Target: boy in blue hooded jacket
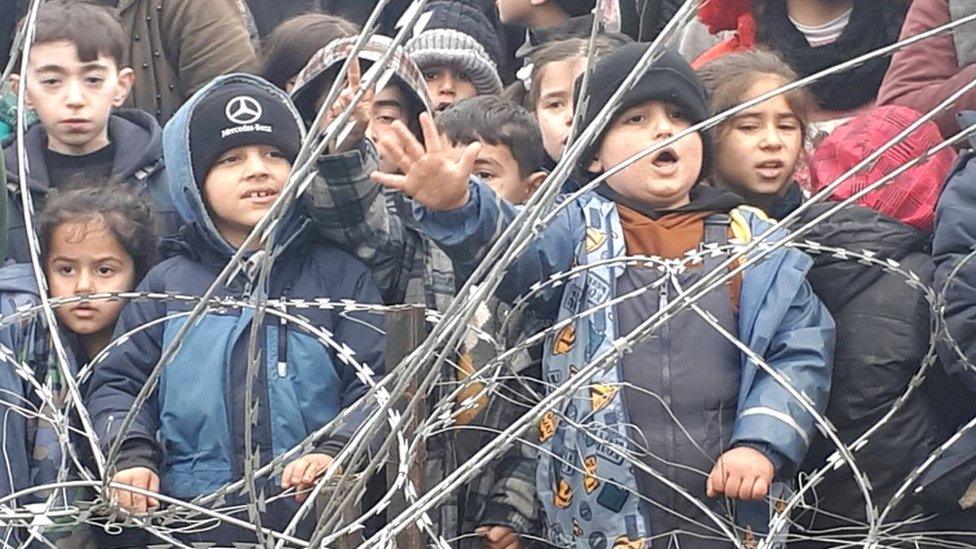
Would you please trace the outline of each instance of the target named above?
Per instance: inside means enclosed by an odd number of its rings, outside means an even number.
[[[207,494],[243,477],[244,464],[254,450],[244,445],[248,346],[254,310],[231,307],[210,310],[186,336],[177,354],[164,368],[159,384],[126,433],[118,428],[166,347],[186,318],[178,316],[150,326],[149,322],[191,309],[192,304],[172,300],[133,301],[121,313],[116,336],[138,329],[96,369],[86,397],[92,420],[106,450],[119,436],[123,439],[114,480],[186,500]],[[164,129],[164,150],[171,194],[185,223],[183,251],[154,268],[138,288],[145,292],[201,296],[273,204],[288,178],[305,133],[299,115],[285,94],[257,76],[233,74],[215,79],[186,102]],[[258,342],[261,364],[253,381],[253,395],[259,401],[251,435],[262,465],[294,447],[364,395],[368,388],[342,355],[296,325],[268,313]],[[369,272],[359,261],[341,251],[307,238],[306,219],[292,208],[278,223],[271,275],[262,291],[270,299],[325,299],[379,304],[381,298]],[[353,352],[353,358],[373,370],[374,379],[382,374],[385,343],[378,316],[305,308],[300,314]],[[280,478],[257,478],[257,490],[269,498],[287,488],[296,488],[299,502],[352,435],[367,413],[362,407],[310,453],[288,464]],[[259,269],[244,267],[216,295],[246,301],[254,291]],[[282,531],[298,507],[291,497],[269,502],[261,526]],[[223,525],[212,530],[183,537],[189,541],[247,542],[254,534]],[[124,490],[113,495],[129,511],[144,512],[158,502]],[[249,265],[259,255],[260,243],[247,256]]]
[[[763,500],[773,494],[774,479],[787,479],[802,460],[815,427],[814,417],[780,384],[736,345],[745,345],[809,399],[818,414],[826,408],[834,341],[834,322],[804,278],[813,261],[799,250],[781,248],[695,301],[698,310],[683,307],[649,337],[642,340],[541,419],[536,489],[550,543],[564,547],[643,547],[655,544],[702,547],[729,547],[728,533],[744,539],[764,532],[771,512]],[[769,229],[769,221],[732,194],[700,184],[711,160],[707,135],[692,133],[609,177],[603,185],[570,201],[509,268],[497,294],[509,302],[577,266],[586,270],[534,293],[531,307],[558,323],[544,344],[542,381],[554,387],[564,383],[586,364],[618,349],[618,342],[730,257],[730,244],[745,242]],[[399,138],[379,142],[406,175],[374,174],[375,181],[413,197],[416,222],[451,258],[460,275],[469,275],[517,214],[517,209],[470,175],[476,150],[455,162],[445,153],[428,117],[424,119],[426,150],[400,125],[394,126]],[[707,96],[701,82],[681,56],[667,51],[625,95],[604,132],[582,157],[579,168],[598,176],[655,142],[663,141],[707,117]],[[590,124],[646,50],[647,44],[630,44],[598,61],[584,126]],[[491,548],[518,546],[518,531],[506,524],[485,524],[481,531]],[[703,251],[703,246],[715,247],[698,262],[688,261],[687,252]],[[627,256],[654,256],[667,262],[627,261]]]

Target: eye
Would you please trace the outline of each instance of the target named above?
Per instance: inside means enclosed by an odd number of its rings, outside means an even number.
[[[378,115],[375,119],[378,123],[385,125],[392,125],[396,121],[395,117],[388,115]]]
[[[778,128],[785,131],[795,131],[799,129],[797,123],[787,122],[783,122],[779,124]]]
[[[456,74],[457,78],[457,79],[465,81],[470,81],[470,79],[469,75],[465,72],[460,72]]]
[[[98,273],[100,276],[109,277],[115,274],[116,270],[112,267],[108,266],[99,266],[98,269]]]
[[[686,121],[687,117],[685,114],[684,110],[678,107],[671,107],[668,111],[669,116],[674,120]]]
[[[626,124],[637,125],[641,124],[645,122],[647,118],[644,114],[639,113],[635,113],[626,117],[625,122]]]
[[[41,84],[45,86],[52,86],[56,85],[60,83],[60,80],[55,78],[43,78],[45,79],[41,79]]]
[[[87,84],[95,86],[101,85],[104,81],[104,78],[100,77],[98,77],[92,76],[94,77],[89,77],[85,80]]]
[[[62,265],[56,268],[57,273],[63,276],[69,276],[75,272],[74,267],[70,265]]]
[[[544,103],[543,107],[546,109],[555,109],[562,108],[564,105],[563,101],[559,100],[551,100]]]
[[[490,172],[486,171],[477,171],[473,174],[480,179],[487,181],[487,180],[495,178],[495,175]]]
[[[750,123],[744,123],[736,125],[736,129],[740,131],[749,132],[758,130],[758,125]]]
[[[235,153],[229,154],[223,156],[218,159],[217,164],[220,165],[228,165],[233,163],[239,160],[240,156]]]
[[[440,73],[440,71],[425,71],[423,74],[425,80],[429,82],[435,80],[439,77]]]
[[[269,157],[279,159],[284,159],[285,155],[280,151],[276,149],[271,149],[273,150],[270,150],[266,153]]]

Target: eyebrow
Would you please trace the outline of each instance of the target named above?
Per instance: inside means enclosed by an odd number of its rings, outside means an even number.
[[[501,168],[502,167],[500,163],[493,159],[487,158],[479,158],[475,160],[475,166],[485,166],[497,168]]]
[[[60,65],[53,64],[41,65],[35,70],[38,72],[55,72],[64,73],[69,72],[66,68]],[[81,65],[81,72],[87,72],[97,70],[108,70],[110,66],[97,62],[92,62]]]
[[[373,102],[374,107],[392,107],[403,108],[403,105],[400,101],[391,99],[385,100],[377,100]]]

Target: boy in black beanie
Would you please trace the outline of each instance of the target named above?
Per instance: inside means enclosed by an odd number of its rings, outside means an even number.
[[[504,300],[530,299],[536,314],[554,320],[544,346],[542,379],[558,387],[599,357],[614,356],[613,366],[595,371],[581,388],[541,417],[536,489],[550,542],[559,546],[644,547],[654,538],[697,547],[728,547],[730,540],[716,541],[714,524],[735,525],[728,533],[742,539],[765,532],[771,513],[763,498],[781,496],[785,487],[773,480],[788,478],[805,454],[816,421],[810,411],[825,411],[835,333],[832,319],[804,278],[813,261],[799,250],[782,248],[695,299],[694,306],[668,307],[680,294],[716,270],[736,253],[736,246],[770,229],[760,212],[745,208],[737,197],[701,184],[709,163],[707,136],[694,131],[610,176],[599,187],[563,204],[553,220],[509,267],[497,293]],[[402,176],[374,173],[374,180],[414,198],[416,224],[451,257],[459,277],[469,275],[519,212],[480,181],[469,178],[472,157],[449,161],[441,143],[428,139],[425,152],[401,126],[402,143],[384,143],[401,162]],[[681,56],[667,51],[624,96],[603,133],[581,158],[578,167],[598,177],[649,146],[669,139],[707,117],[707,96],[701,83]],[[592,77],[596,83],[583,122],[590,123],[647,50],[647,44],[629,44],[600,60]],[[479,530],[493,548],[506,546],[519,531],[518,524],[495,522]],[[649,337],[621,342],[650,319],[669,311],[674,314]],[[565,278],[555,286],[540,284],[577,266],[585,267],[585,275]],[[769,373],[773,370],[806,397],[803,405]],[[630,260],[630,255],[660,258],[654,263]],[[741,350],[743,346],[762,359],[760,365]]]

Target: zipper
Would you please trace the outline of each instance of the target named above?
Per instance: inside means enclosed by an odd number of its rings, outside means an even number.
[[[287,346],[288,324],[285,316],[279,316],[279,324],[277,344],[278,352],[277,373],[280,379],[286,377],[288,372],[287,355]],[[283,290],[280,298],[282,302],[279,308],[281,312],[287,314],[287,305],[284,303],[287,299],[290,287],[287,287]]]

